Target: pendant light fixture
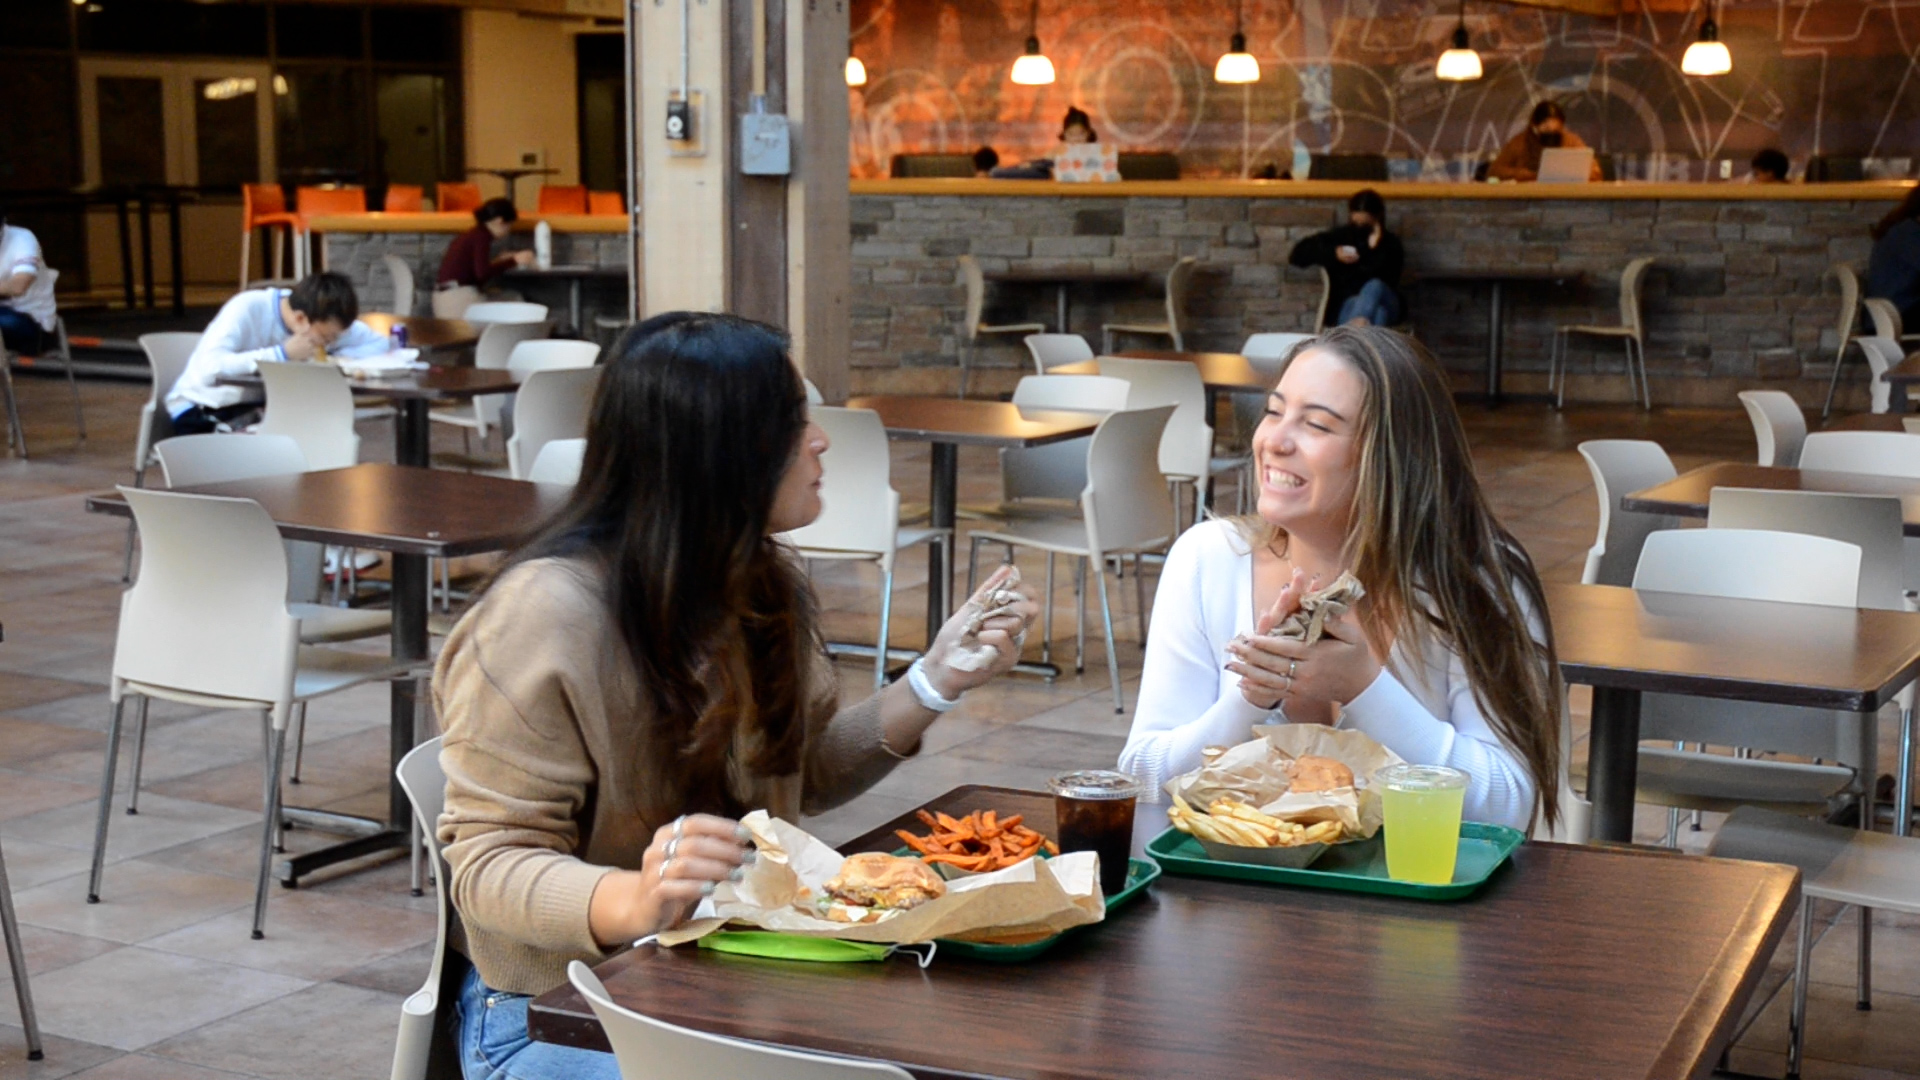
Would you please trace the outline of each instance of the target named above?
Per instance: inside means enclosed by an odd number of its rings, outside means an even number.
[[[1718,39],[1718,29],[1711,0],[1708,0],[1705,19],[1701,25],[1698,39],[1689,45],[1682,58],[1681,69],[1684,74],[1696,77],[1712,77],[1728,74],[1732,66],[1730,53],[1726,45]]]
[[[865,86],[868,80],[867,72],[863,63],[857,56],[850,55],[845,64],[845,80],[848,86],[852,87]]]
[[[1479,54],[1469,46],[1469,34],[1464,24],[1464,0],[1460,0],[1458,23],[1452,37],[1452,47],[1443,52],[1436,63],[1435,72],[1436,78],[1443,81],[1459,82],[1479,80],[1483,75],[1483,66]]]
[[[1041,51],[1037,31],[1037,18],[1038,0],[1033,0],[1030,19],[1030,34],[1025,44],[1024,54],[1015,61],[1011,71],[1011,82],[1022,85],[1051,85],[1056,79],[1054,66],[1049,58]]]
[[[1217,82],[1225,84],[1245,84],[1259,81],[1261,74],[1257,59],[1246,50],[1246,40],[1243,30],[1244,0],[1242,0],[1236,11],[1236,29],[1230,40],[1230,50],[1221,56],[1217,62],[1214,77]]]

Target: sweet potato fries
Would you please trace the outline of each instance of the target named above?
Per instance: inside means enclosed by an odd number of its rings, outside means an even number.
[[[962,818],[920,810],[918,816],[931,832],[924,838],[902,829],[895,833],[928,864],[944,863],[970,872],[988,872],[998,870],[1032,856],[1044,849],[1050,855],[1058,855],[1058,845],[1023,825],[1023,815],[1014,815],[1002,820],[994,810],[976,811]]]

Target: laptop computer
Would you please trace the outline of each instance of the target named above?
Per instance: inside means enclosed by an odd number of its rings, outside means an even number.
[[[1064,144],[1057,152],[1054,170],[1054,180],[1066,182],[1112,182],[1120,180],[1117,146],[1098,143]]]
[[[1543,149],[1537,178],[1539,182],[1580,183],[1589,181],[1595,152],[1590,148],[1553,148]]]

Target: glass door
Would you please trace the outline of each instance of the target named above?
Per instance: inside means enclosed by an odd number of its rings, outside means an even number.
[[[81,107],[83,119],[85,171],[89,184],[106,186],[160,184],[236,189],[240,184],[274,177],[273,116],[272,100],[277,86],[266,64],[86,59],[81,63]]]

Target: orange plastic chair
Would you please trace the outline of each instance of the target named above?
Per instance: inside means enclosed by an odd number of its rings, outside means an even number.
[[[589,214],[597,216],[624,216],[626,212],[623,197],[620,192],[606,192],[594,191],[589,193]]]
[[[384,201],[384,210],[391,213],[406,212],[423,212],[425,207],[423,187],[416,185],[393,184],[388,186]]]
[[[477,184],[466,182],[441,182],[436,184],[436,209],[441,212],[469,212],[478,208],[483,201]]]
[[[240,289],[245,291],[250,279],[250,259],[255,229],[267,228],[272,241],[272,275],[279,275],[284,259],[284,241],[300,226],[297,216],[288,212],[282,188],[277,184],[242,184],[243,231],[240,272]]]
[[[312,234],[311,220],[317,216],[339,214],[364,214],[367,210],[365,189],[360,187],[318,187],[302,186],[296,189],[296,202],[295,215],[299,220],[301,243],[296,256],[307,254],[306,241]],[[325,269],[324,246],[319,267]],[[312,267],[310,262],[302,270]]]
[[[584,185],[542,185],[539,192],[538,209],[539,214],[588,214],[588,191]]]

